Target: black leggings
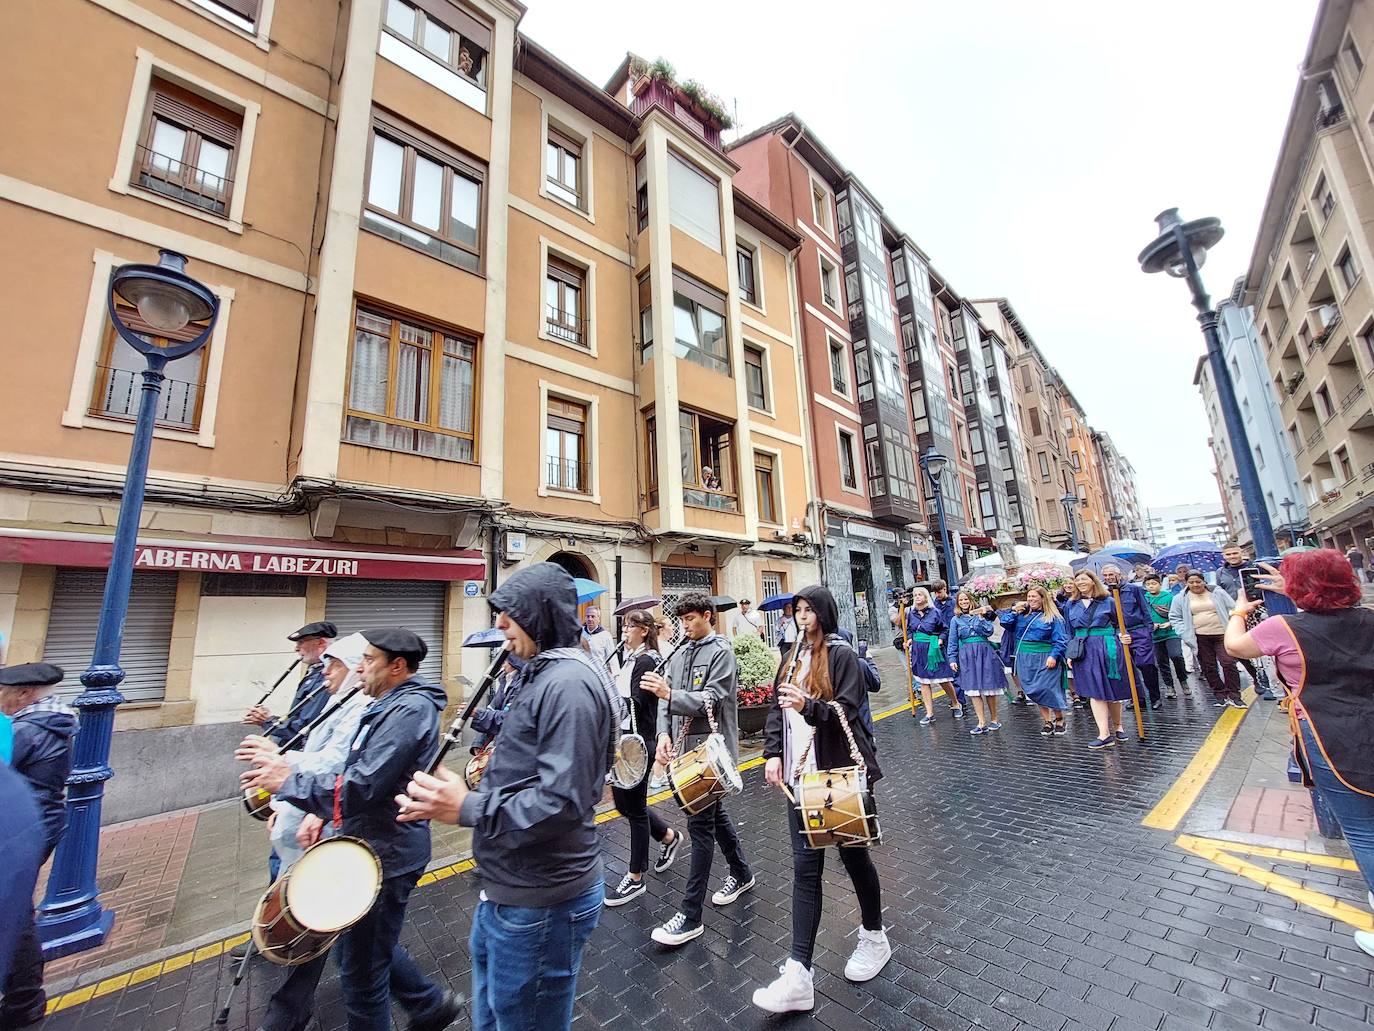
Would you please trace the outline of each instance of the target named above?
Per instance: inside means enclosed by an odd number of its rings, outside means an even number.
[[[792,934],[791,957],[810,970],[822,909],[822,883],[826,849],[811,849],[801,833],[801,816],[796,806],[789,806],[794,875],[792,897]],[[871,932],[883,929],[880,880],[868,847],[843,847],[836,850],[854,886],[860,907],[863,927]]]
[[[659,814],[646,805],[649,776],[647,771],[645,776],[637,786],[627,789],[612,786],[612,795],[616,808],[629,822],[631,846],[628,871],[632,874],[643,874],[647,868],[650,837],[661,843],[666,837],[670,828]]]

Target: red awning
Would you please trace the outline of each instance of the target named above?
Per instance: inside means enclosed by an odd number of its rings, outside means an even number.
[[[136,570],[186,570],[234,574],[266,574],[354,578],[458,581],[484,579],[486,571],[482,553],[470,550],[428,551],[357,547],[326,542],[220,536],[208,536],[193,540],[139,537],[135,555]],[[108,535],[0,527],[0,562],[87,568],[108,568],[112,551],[112,537]]]
[[[995,543],[994,539],[988,536],[980,536],[976,535],[962,534],[960,538],[963,544],[967,545],[982,546],[993,546]]]

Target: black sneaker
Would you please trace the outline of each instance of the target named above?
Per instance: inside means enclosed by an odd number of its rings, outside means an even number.
[[[250,949],[254,947],[251,938],[224,953],[233,961],[238,962],[243,960],[248,953]]]
[[[1054,735],[1065,735],[1067,732],[1066,724],[1062,717],[1054,722],[1053,729]]]
[[[1050,736],[1054,733],[1054,728],[1052,723],[1048,721],[1044,721],[1041,732],[1040,732],[1042,736]]]
[[[627,873],[613,890],[607,892],[603,903],[608,907],[616,907],[626,904],[641,895],[647,890],[642,878],[637,880]]]
[[[666,924],[655,928],[651,933],[652,940],[660,944],[670,946],[678,946],[700,936],[704,930],[704,926],[700,921],[690,926],[684,914],[677,912]]]
[[[1012,703],[1016,705],[1023,705],[1027,704],[1027,700],[1025,696],[1020,694],[1013,698]]]
[[[1123,742],[1127,740],[1127,736],[1124,729],[1117,729],[1114,734],[1116,741]]]
[[[722,884],[721,888],[711,896],[711,900],[714,905],[722,906],[730,904],[737,900],[744,892],[754,888],[757,879],[751,875],[747,881],[740,881],[734,875],[729,875]]]
[[[671,868],[682,840],[682,833],[674,830],[672,839],[661,844],[658,857],[653,866],[654,872],[661,873]]]
[[[1150,708],[1153,711],[1157,711],[1163,708],[1163,704],[1162,700],[1157,699],[1151,703]]]
[[[1221,699],[1214,698],[1212,705],[1213,708],[1226,708],[1227,706],[1226,702]]]
[[[422,1020],[412,1020],[407,1026],[407,1031],[443,1031],[452,1025],[461,1014],[466,999],[462,995],[451,991],[445,991],[439,1007],[434,1014]]]

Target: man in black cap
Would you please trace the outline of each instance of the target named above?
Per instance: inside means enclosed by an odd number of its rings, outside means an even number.
[[[244,717],[244,723],[262,725],[264,735],[282,745],[296,734],[323,710],[328,700],[324,685],[322,656],[329,643],[338,636],[337,628],[331,621],[310,622],[286,638],[295,643],[295,654],[307,665],[307,672],[300,682],[293,697],[289,717],[284,720],[275,716],[262,705],[253,706]]]
[[[332,821],[335,833],[361,838],[373,849],[382,865],[382,885],[373,909],[340,936],[332,949],[338,960],[349,1031],[389,1031],[392,996],[410,1013],[409,1031],[443,1031],[459,1016],[461,998],[426,979],[398,942],[408,898],[431,856],[428,822],[396,822],[400,811],[394,800],[416,768],[423,765],[437,752],[440,716],[448,700],[443,688],[421,681],[415,674],[428,649],[421,637],[401,627],[363,631],[367,643],[359,669],[364,692],[374,700],[363,714],[341,775],[294,770],[282,756],[261,751],[241,779],[244,787],[261,787],[306,813],[297,839],[304,848],[318,841],[326,821]],[[298,1031],[309,1023],[315,989],[328,954],[293,969],[272,998],[261,1031]]]
[[[473,828],[473,848],[483,889],[470,936],[473,987],[472,1026],[479,1031],[504,1028],[568,1029],[584,945],[599,921],[604,898],[600,835],[595,824],[595,807],[603,795],[613,728],[619,722],[619,699],[604,667],[580,648],[576,589],[567,571],[547,561],[516,572],[488,599],[513,655],[525,663],[509,684],[505,716],[489,763],[477,789],[469,792],[462,778],[440,766],[435,777],[418,771],[400,799],[403,821],[436,819]]]
[[[0,711],[12,719],[14,740],[11,767],[27,781],[39,806],[43,837],[43,863],[52,854],[66,827],[65,783],[71,768],[72,741],[78,728],[75,714],[52,695],[53,688],[65,677],[62,668],[41,661],[0,669]],[[0,1029],[7,1031],[28,1026],[43,1018],[47,1001],[43,986],[43,960],[30,905],[26,925],[20,933],[0,1004]]]

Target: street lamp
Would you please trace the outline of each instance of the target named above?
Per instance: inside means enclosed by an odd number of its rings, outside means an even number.
[[[68,784],[68,827],[57,847],[44,898],[37,915],[37,929],[47,960],[101,945],[115,915],[102,907],[95,882],[104,784],[113,774],[108,762],[116,706],[125,700],[118,688],[125,677],[119,659],[131,587],[137,534],[143,505],[154,424],[166,365],[201,348],[210,337],[219,311],[219,300],[207,287],[185,274],[186,256],[163,249],[157,265],[129,264],[112,270],[106,304],[117,334],[145,359],[142,389],[91,663],[80,678],[84,691],[74,699],[80,721]],[[200,330],[192,339],[159,344],[138,333],[124,322],[117,301],[135,307],[144,324],[166,337],[182,333],[189,325]]]
[[[1066,518],[1071,539],[1071,551],[1078,552],[1079,548],[1079,539],[1073,512],[1073,506],[1077,504],[1079,500],[1078,496],[1073,493],[1067,492],[1061,497],[1060,501],[1066,512]]]
[[[954,558],[952,542],[949,531],[944,506],[942,476],[949,460],[931,444],[925,453],[920,456],[920,464],[930,482],[935,502],[945,560],[946,581],[952,591],[956,587],[958,580]]]
[[[1155,217],[1161,234],[1139,254],[1138,259],[1143,271],[1149,273],[1164,271],[1175,278],[1186,278],[1206,343],[1207,352],[1240,480],[1242,498],[1257,556],[1270,556],[1276,552],[1273,530],[1264,502],[1256,465],[1235,394],[1235,387],[1225,362],[1217,329],[1218,317],[1203,286],[1199,270],[1205,259],[1206,252],[1222,238],[1224,232],[1218,219],[1207,218],[1183,222],[1176,208],[1170,208]]]

